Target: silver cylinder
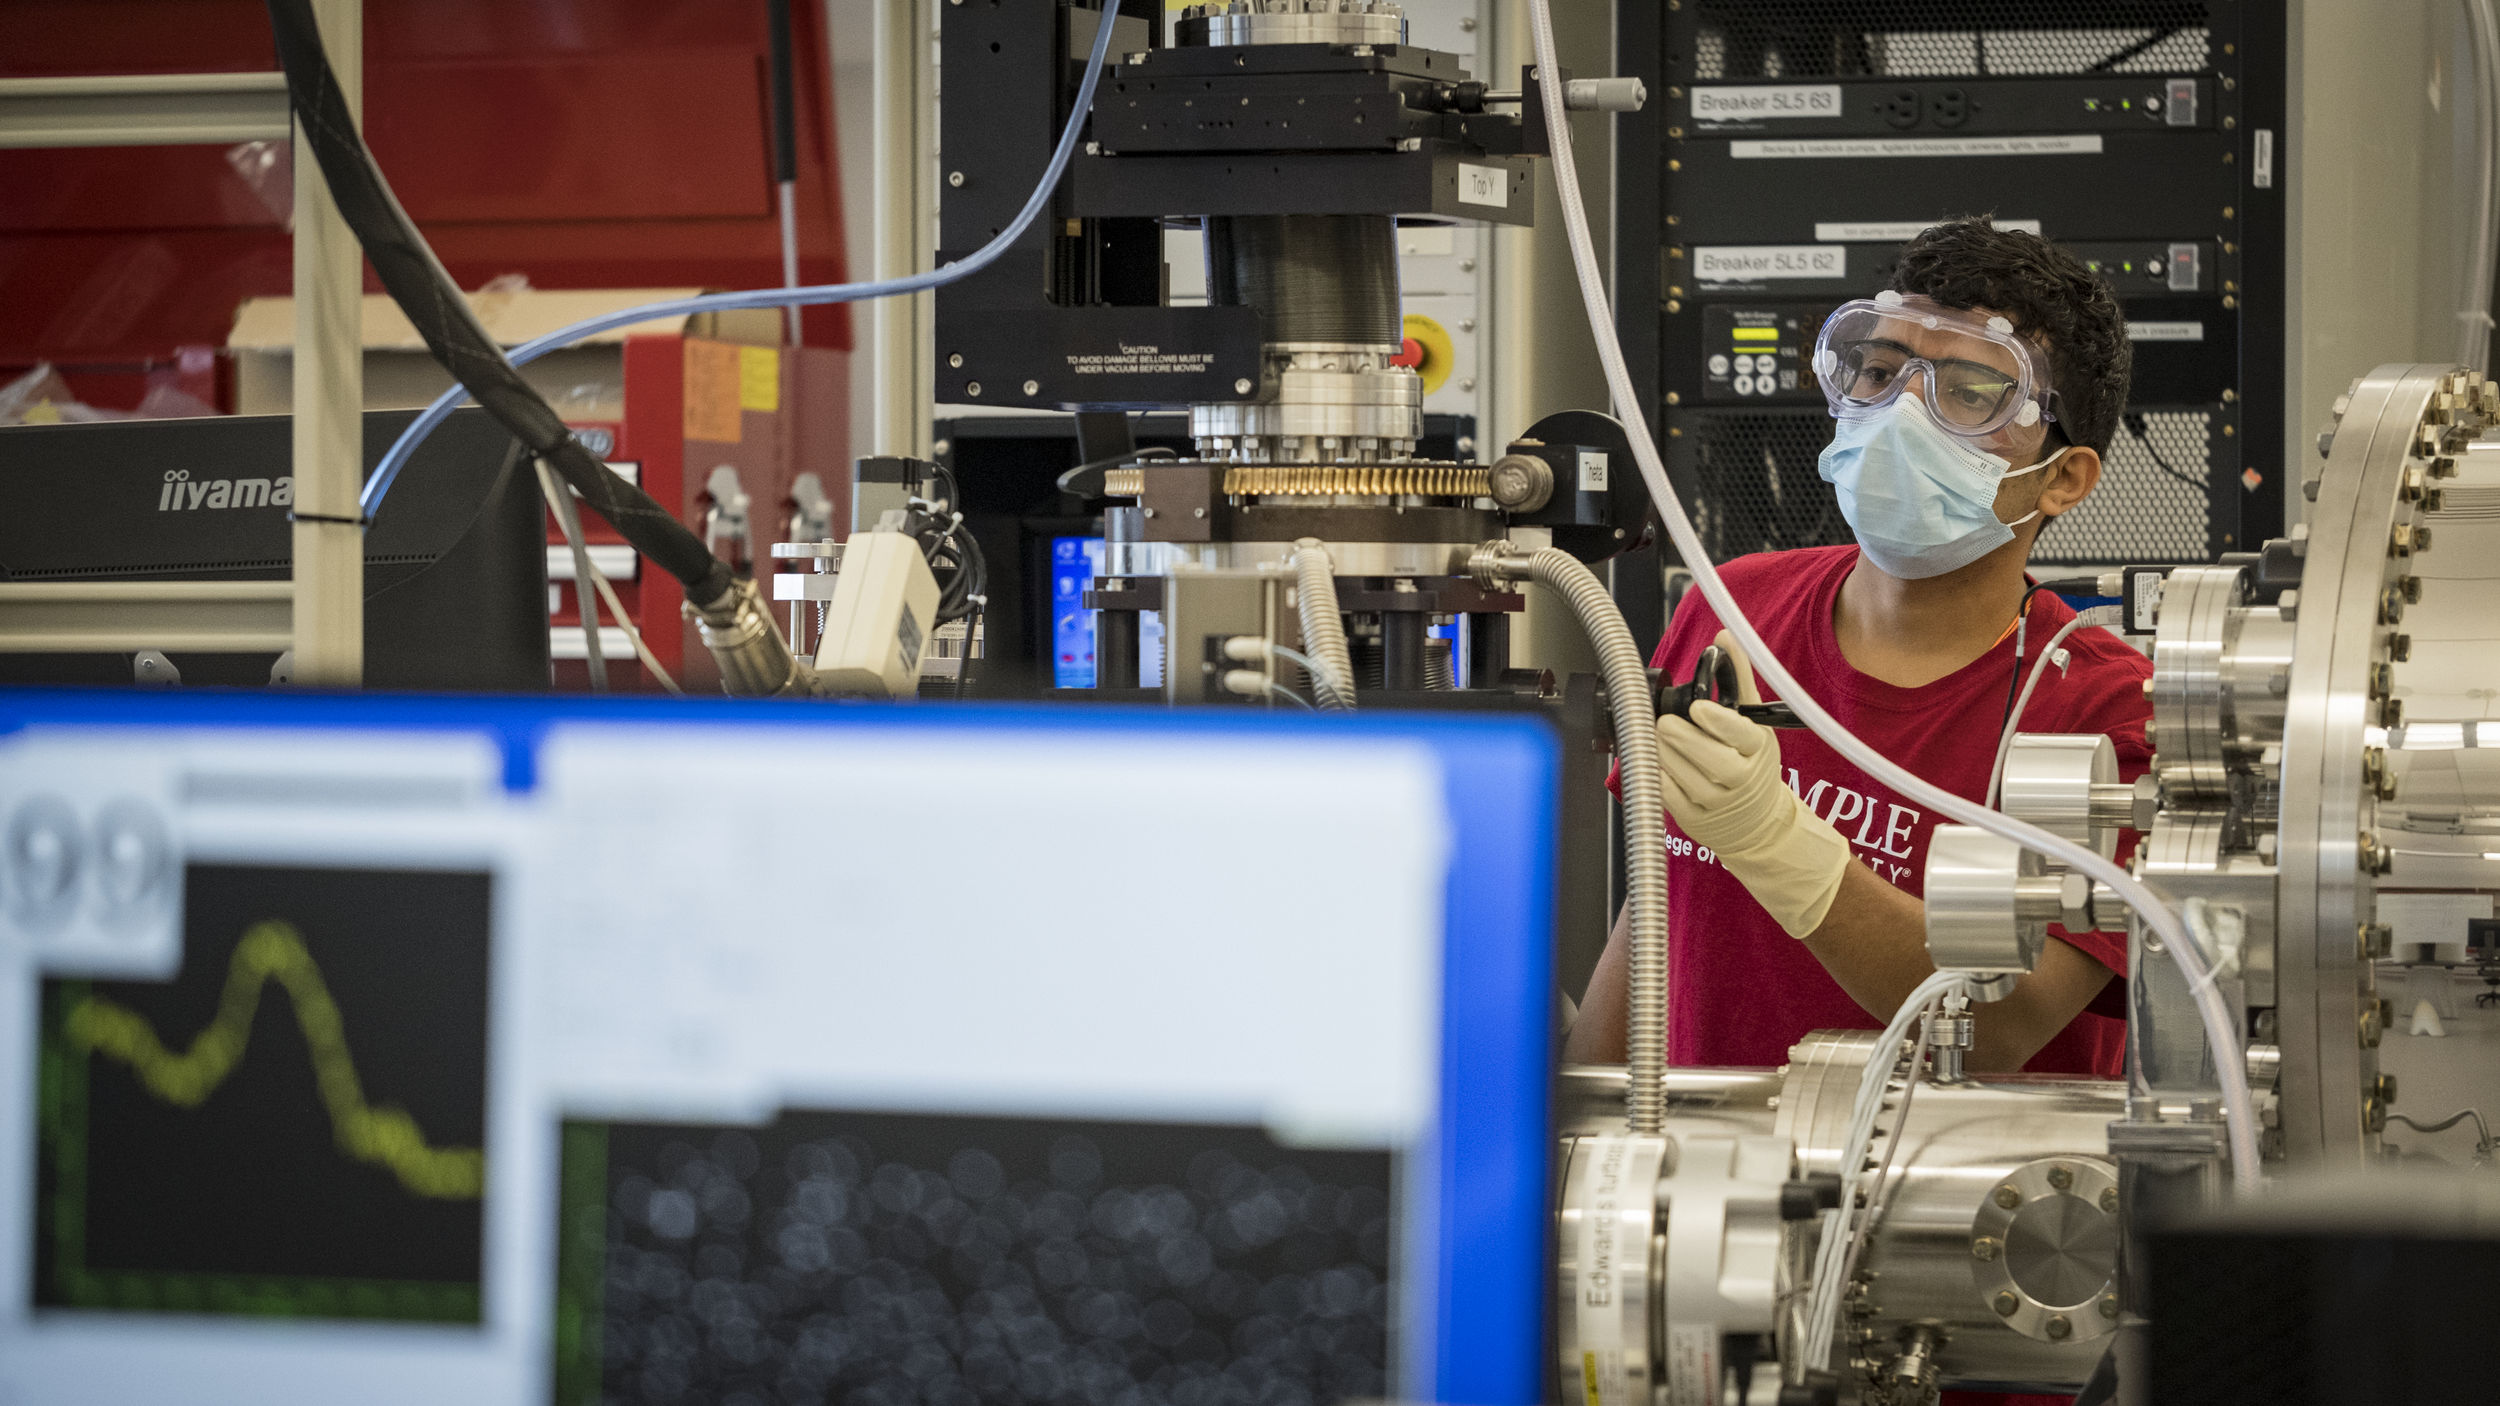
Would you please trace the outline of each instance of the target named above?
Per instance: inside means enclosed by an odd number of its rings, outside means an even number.
[[[2105,858],[2114,854],[2117,832],[2096,823],[2093,804],[2096,787],[2119,785],[2114,746],[2108,735],[2017,734],[2009,750],[2001,784],[2000,807],[2006,814],[2033,824],[2080,845],[2096,848]]]
[[[1935,1362],[1946,1386],[2072,1391],[2088,1376],[2116,1319],[2100,1308],[2116,1273],[2116,1199],[2103,1200],[2108,1124],[2124,1115],[2124,1086],[2116,1082],[2014,1076],[1917,1089],[1893,1165],[1887,1209],[1870,1240],[1860,1271],[1875,1287],[1849,1314],[1834,1361],[1889,1351],[1913,1324],[1943,1324],[1947,1330]],[[1801,1171],[1833,1172],[1873,1032],[1817,1032],[1795,1048],[1777,1113],[1776,1130],[1796,1142]],[[1873,1156],[1882,1161],[1895,1105],[1887,1103]],[[2015,1293],[2013,1312],[2003,1312],[1998,1294]],[[2007,1185],[2015,1187],[2015,1206],[1997,1202]],[[2049,1178],[2064,1166],[2063,1189]]]
[[[1833,1361],[1847,1372],[1890,1371],[1892,1359],[1914,1349],[1947,1388],[2071,1391],[2089,1375],[2114,1325],[2119,1194],[2107,1151],[2107,1125],[2125,1113],[2124,1086],[2110,1082],[2016,1076],[1917,1088],[1897,1145],[1887,1152],[1902,1091],[1895,1085],[1876,1124],[1875,1162],[1890,1161],[1881,1213],[1859,1267],[1865,1290],[1849,1299]],[[1874,1031],[1825,1031],[1801,1041],[1784,1070],[1671,1068],[1658,1077],[1670,1169],[1680,1148],[1763,1136],[1793,1145],[1799,1172],[1833,1174]],[[1586,1154],[1619,1134],[1625,1074],[1619,1067],[1566,1068],[1559,1087],[1557,1117],[1565,1138],[1563,1315],[1558,1326],[1565,1382],[1579,1398],[1588,1347],[1624,1351],[1610,1331],[1598,1345],[1578,1341],[1585,1304],[1570,1302],[1590,1212]],[[1797,1299],[1819,1221],[1787,1222],[1789,1278],[1779,1292]],[[1654,1311],[1679,1273],[1660,1237],[1643,1302]],[[1611,1214],[1632,1217],[1654,1233],[1655,1221],[1617,1186]],[[1666,1344],[1654,1336],[1646,1351],[1624,1357],[1658,1372]],[[1792,1320],[1782,1353],[1797,1352]]]
[[[1399,45],[1406,43],[1407,25],[1401,7],[1392,0],[1219,0],[1184,7],[1174,29],[1177,45],[1216,47],[1261,44]]]
[[[2045,922],[2023,903],[2023,881],[2044,877],[2040,856],[1977,827],[1938,825],[1931,836],[1926,868],[1924,898],[1927,950],[1937,969],[1974,974],[1974,992],[1984,1000],[2002,999],[2015,980],[2032,969],[2046,936]]]

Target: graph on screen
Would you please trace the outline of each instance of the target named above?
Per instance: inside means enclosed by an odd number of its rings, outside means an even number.
[[[173,980],[45,983],[35,1302],[73,1309],[477,1322],[483,1222],[489,876],[473,872],[193,865],[185,874],[183,967]]]

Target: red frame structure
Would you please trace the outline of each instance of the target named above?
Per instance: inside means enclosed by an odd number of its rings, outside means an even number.
[[[370,144],[408,209],[463,287],[518,272],[540,288],[753,287],[780,283],[779,224],[770,167],[769,41],[765,0],[365,0],[365,122]],[[201,391],[208,362],[179,367],[178,348],[221,347],[242,300],[290,291],[287,152],[277,145],[0,152],[0,379],[39,360],[52,360],[86,400],[117,409],[136,404],[153,374]],[[274,69],[269,26],[260,0],[0,0],[0,77]],[[839,281],[844,275],[827,40],[818,5],[794,4],[800,267],[807,282]],[[805,343],[843,351],[852,345],[846,309],[834,305],[805,313]]]

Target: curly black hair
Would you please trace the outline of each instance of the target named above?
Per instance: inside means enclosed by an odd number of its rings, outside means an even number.
[[[1906,245],[1890,281],[1894,291],[1924,296],[1954,308],[1983,307],[2008,318],[2020,333],[2047,351],[2058,432],[2070,443],[2105,454],[2121,422],[2131,378],[2132,352],[2123,316],[2107,283],[2071,252],[2031,232],[1996,228],[1985,215],[1950,220],[1925,230]]]

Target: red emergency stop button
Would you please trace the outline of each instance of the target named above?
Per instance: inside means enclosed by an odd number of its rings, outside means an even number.
[[[1402,340],[1400,351],[1389,360],[1392,366],[1419,368],[1424,360],[1425,349],[1419,341],[1412,337],[1407,337]]]

